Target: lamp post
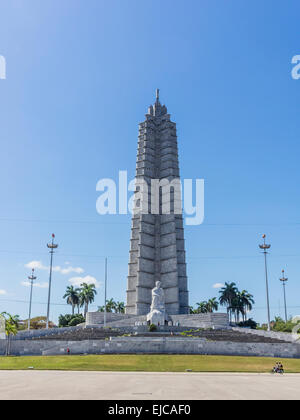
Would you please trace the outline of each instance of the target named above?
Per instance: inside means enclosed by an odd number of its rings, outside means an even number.
[[[105,258],[105,291],[104,296],[105,294],[104,305],[104,327],[106,327],[106,318],[107,310],[106,306],[107,300],[107,258]]]
[[[47,246],[50,250],[50,265],[49,284],[48,295],[47,314],[46,329],[50,328],[49,327],[49,322],[50,308],[51,288],[52,276],[52,272],[53,258],[54,250],[58,248],[58,244],[54,244],[54,240],[55,236],[56,235],[52,234],[52,239],[51,243],[48,243]]]
[[[34,269],[32,269],[32,273],[30,277],[29,275],[28,278],[30,281],[31,290],[30,291],[30,299],[29,308],[28,325],[28,330],[30,330],[31,312],[32,304],[32,300],[33,284],[37,277],[35,276],[34,275]]]
[[[289,279],[285,277],[285,272],[286,271],[282,270],[282,278],[280,278],[280,282],[281,281],[283,285],[284,295],[285,314],[285,320],[287,324],[287,313],[286,296],[285,284],[288,280]]]
[[[262,237],[264,241],[265,242],[261,245],[259,245],[260,249],[262,249],[264,254],[265,266],[265,270],[266,286],[267,304],[268,322],[268,331],[272,330],[271,329],[270,322],[270,313],[269,294],[268,278],[267,261],[267,256],[268,252],[267,251],[271,246],[272,245],[266,244],[265,238],[266,240],[266,236],[265,233]]]

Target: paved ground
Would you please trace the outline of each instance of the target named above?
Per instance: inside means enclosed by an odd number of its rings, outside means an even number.
[[[95,372],[53,371],[0,371],[0,399],[118,399],[123,400],[138,399],[170,400],[188,399],[300,399],[300,374],[275,375],[265,374],[207,373],[154,373],[132,372]]]

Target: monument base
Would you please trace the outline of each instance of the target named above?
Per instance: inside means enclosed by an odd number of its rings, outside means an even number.
[[[147,322],[150,322],[150,324],[153,324],[157,326],[163,326],[168,320],[168,318],[165,312],[166,311],[161,311],[154,309],[147,315]]]
[[[176,327],[184,327],[187,329],[193,328],[214,329],[226,329],[230,327],[229,322],[229,317],[227,313],[209,313],[205,314],[175,315],[168,315],[168,325]],[[106,326],[114,328],[124,327],[147,326],[147,315],[138,316],[134,315],[107,313]],[[98,312],[88,312],[86,318],[86,326],[104,327],[104,313]],[[160,326],[163,327],[164,323]]]

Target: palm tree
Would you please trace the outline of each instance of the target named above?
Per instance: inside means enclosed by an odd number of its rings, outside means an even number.
[[[10,353],[11,337],[11,336],[17,334],[18,330],[19,316],[17,315],[13,316],[6,312],[2,312],[1,314],[5,319],[5,331],[7,339],[6,349],[6,353],[7,357]]]
[[[125,311],[125,306],[124,302],[120,302],[118,300],[115,304],[115,309],[116,313],[124,313]]]
[[[88,311],[88,307],[90,303],[94,302],[97,292],[95,288],[95,284],[91,284],[83,283],[81,285],[81,289],[79,297],[81,306],[84,306],[84,316],[86,319],[86,315]]]
[[[251,311],[255,302],[252,295],[248,292],[249,291],[244,290],[243,291],[239,293],[240,298],[243,306],[243,319],[244,323],[247,319],[247,312]]]
[[[217,298],[211,298],[213,299],[209,299],[207,303],[207,312],[211,313],[218,310],[219,305],[217,301]]]
[[[106,303],[106,310],[107,312],[111,312],[116,311],[116,303],[112,297],[111,299],[109,299]]]
[[[237,323],[239,323],[240,319],[240,314],[242,314],[244,320],[245,311],[244,313],[244,306],[242,298],[239,291],[238,291],[236,295],[232,300],[231,306],[230,308],[233,314],[234,314],[236,324]]]
[[[79,306],[79,300],[80,302],[79,295],[80,289],[78,288],[74,288],[74,286],[68,286],[65,294],[63,297],[63,299],[67,298],[67,303],[71,305],[72,305],[72,315],[74,315],[75,306]]]
[[[194,312],[199,313],[206,313],[208,312],[208,308],[207,303],[206,301],[202,301],[204,302],[196,303],[197,307],[196,311]]]
[[[238,292],[238,290],[235,283],[231,282],[233,283],[225,283],[225,286],[219,291],[220,295],[219,299],[220,305],[225,306],[227,306],[227,314],[228,312],[230,318],[230,322],[231,322],[232,314],[232,305],[233,301],[236,297]]]

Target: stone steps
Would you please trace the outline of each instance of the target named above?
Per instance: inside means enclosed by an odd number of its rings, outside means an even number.
[[[171,336],[171,331],[164,332],[163,330],[151,333],[146,330],[142,331],[128,328],[125,330],[121,328],[119,329],[106,329],[98,327],[94,328],[88,327],[90,328],[68,331],[58,332],[50,336],[42,337],[37,337],[33,340],[75,341],[96,340],[109,340],[111,337],[116,338],[124,336],[124,333],[131,333],[133,337],[126,337],[126,339],[131,339],[140,337],[147,337],[148,339],[163,338],[176,338],[176,337],[188,340],[192,337],[194,338],[203,339],[207,341],[218,342],[247,343],[285,343],[286,341],[282,340],[278,337],[270,337],[258,334],[254,332],[250,334],[242,331],[236,331],[227,329],[223,330],[217,330],[199,329],[201,330],[194,329],[185,331],[183,334],[175,328]]]

